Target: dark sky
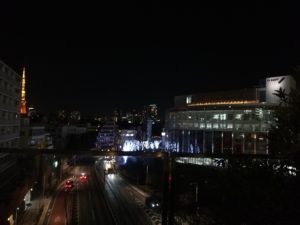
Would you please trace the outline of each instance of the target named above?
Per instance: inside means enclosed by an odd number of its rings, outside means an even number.
[[[28,72],[28,103],[43,112],[52,111],[63,108],[69,110],[79,110],[93,113],[110,112],[114,109],[142,108],[143,105],[154,103],[158,104],[160,112],[172,106],[174,95],[202,92],[203,91],[249,87],[257,84],[259,79],[275,75],[290,74],[300,61],[300,31],[299,26],[300,16],[296,7],[277,5],[270,8],[261,3],[248,7],[233,8],[227,5],[208,6],[203,8],[190,5],[161,4],[153,1],[146,5],[140,5],[141,1],[105,4],[94,5],[85,3],[65,5],[45,2],[39,5],[9,2],[1,6],[0,58],[19,73],[24,64]]]

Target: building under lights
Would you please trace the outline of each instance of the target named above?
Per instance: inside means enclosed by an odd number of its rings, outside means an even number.
[[[264,86],[254,88],[219,92],[207,93],[178,96],[175,97],[175,106],[166,113],[166,132],[167,148],[172,151],[195,153],[217,153],[232,154],[236,153],[249,154],[268,154],[268,132],[274,120],[272,110],[272,106],[279,104],[280,100],[274,93],[281,88],[288,94],[292,88],[296,88],[296,83],[292,76],[282,76],[266,78]]]
[[[121,150],[123,150],[124,144],[127,142],[136,141],[136,139],[137,131],[133,129],[129,130],[130,129],[123,129],[118,131],[117,140],[117,144],[118,148],[116,149]]]
[[[115,122],[107,122],[106,124],[102,126],[98,134],[96,142],[96,148],[105,149],[115,149],[117,141],[117,132],[118,128]]]

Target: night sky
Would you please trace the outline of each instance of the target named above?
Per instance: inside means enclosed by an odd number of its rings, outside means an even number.
[[[153,1],[146,5],[139,5],[141,1],[94,5],[83,3],[76,5],[66,5],[43,2],[43,5],[20,5],[12,1],[1,6],[0,59],[20,73],[23,65],[27,68],[27,78],[28,103],[44,113],[60,109],[77,110],[87,113],[109,113],[116,109],[128,110],[134,108],[138,109],[147,104],[156,103],[161,111],[173,106],[173,97],[176,95],[237,88],[251,87],[267,76],[291,74],[297,64],[300,64],[300,16],[297,8],[278,5],[271,9],[260,3],[250,8],[231,8],[226,5],[202,8],[184,5],[164,5]]]

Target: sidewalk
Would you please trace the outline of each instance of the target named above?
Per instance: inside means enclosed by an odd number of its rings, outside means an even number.
[[[22,216],[17,221],[18,225],[43,225],[45,220],[50,215],[49,208],[52,201],[52,204],[54,199],[55,199],[57,191],[61,188],[64,182],[64,179],[69,176],[72,171],[73,167],[69,167],[63,176],[63,178],[61,182],[54,190],[49,192],[45,194],[44,200],[40,197],[35,199],[31,201],[31,205],[27,207]],[[42,207],[42,206],[44,202],[44,207]]]
[[[42,206],[43,204],[43,200],[39,198],[36,199],[31,201],[31,205],[26,208],[23,215],[18,222],[18,225],[35,225],[39,224],[39,221],[43,220],[48,209],[48,208],[50,201],[51,198],[45,198],[44,201],[44,209]],[[43,208],[43,212],[42,213],[42,208]]]

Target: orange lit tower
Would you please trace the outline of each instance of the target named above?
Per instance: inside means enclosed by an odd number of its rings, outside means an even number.
[[[27,114],[26,98],[25,83],[26,83],[25,78],[25,67],[23,67],[22,78],[22,83],[21,98],[21,103],[20,114],[24,116],[28,115]]]

